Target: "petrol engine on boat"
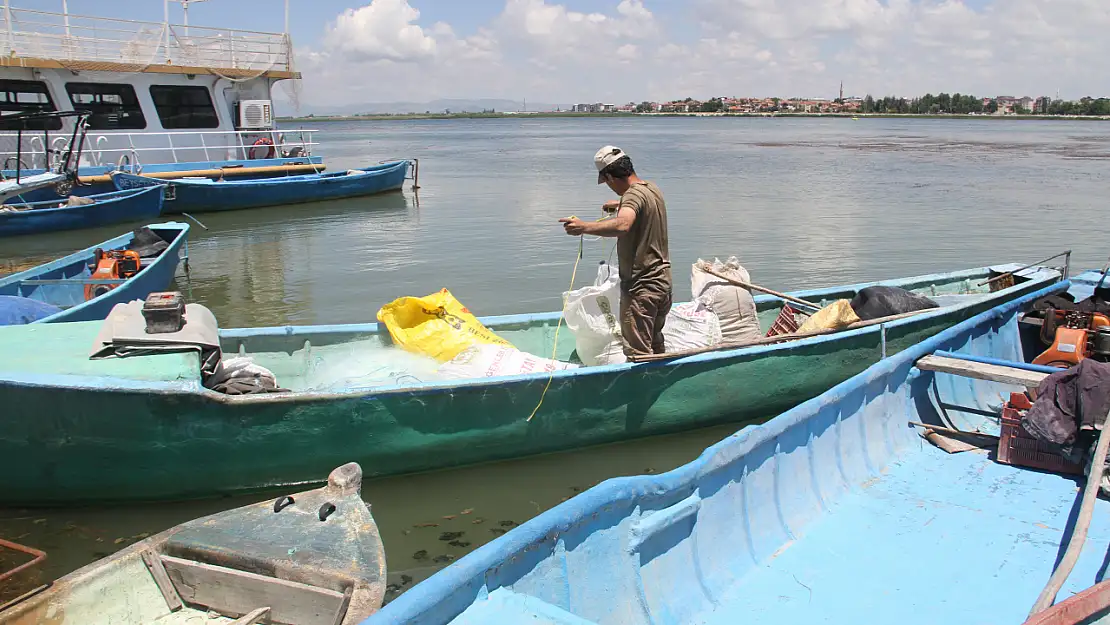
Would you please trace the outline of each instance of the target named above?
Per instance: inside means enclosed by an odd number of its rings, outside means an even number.
[[[1110,362],[1110,288],[1104,289],[1101,281],[1090,297],[1079,302],[1066,295],[1053,295],[1034,302],[1032,311],[1026,318],[1040,318],[1039,340],[1048,347],[1033,360],[1033,364],[1065,368],[1069,368],[1088,358],[1092,358],[1102,362]]]
[[[137,274],[141,268],[141,258],[139,252],[132,250],[113,250],[105,251],[98,248],[95,252],[95,264],[89,267],[92,272],[91,278],[95,280],[125,280]],[[86,285],[84,292],[86,301],[93,299],[117,287],[119,284],[103,283],[91,283]]]
[[[1041,328],[1041,339],[1050,347],[1034,359],[1033,364],[1068,368],[1075,365],[1085,358],[1095,358],[1101,361],[1110,361],[1110,319],[1104,314],[1071,310],[1060,310],[1048,309]]]

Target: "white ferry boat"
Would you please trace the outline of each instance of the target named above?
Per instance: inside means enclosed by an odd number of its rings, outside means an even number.
[[[81,152],[81,181],[97,186],[111,186],[108,171],[118,170],[162,178],[207,176],[255,178],[323,171],[322,159],[312,154],[311,130],[280,131],[275,125],[272,90],[276,82],[301,78],[294,68],[291,39],[288,34],[170,24],[168,0],[164,0],[166,20],[161,23],[74,15],[64,9],[59,13],[13,7],[5,0],[0,19],[0,132],[0,159],[7,178],[18,168],[25,174],[46,169],[50,156],[66,152],[71,133],[65,132],[63,118],[48,118],[40,133],[23,133],[21,141],[2,117],[16,113],[81,110],[89,112],[87,141]]]

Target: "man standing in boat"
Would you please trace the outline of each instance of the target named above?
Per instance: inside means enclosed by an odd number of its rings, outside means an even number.
[[[583,221],[575,217],[560,219],[567,234],[572,236],[593,235],[617,238],[617,252],[621,285],[620,319],[625,355],[665,353],[662,329],[672,304],[672,283],[669,257],[667,215],[662,191],[653,183],[642,179],[635,172],[631,159],[619,148],[606,145],[596,153],[594,159],[598,174],[598,184],[606,183],[621,199],[606,202],[602,207],[607,217],[599,221]]]

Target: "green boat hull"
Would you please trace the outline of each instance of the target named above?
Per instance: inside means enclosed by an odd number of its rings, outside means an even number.
[[[545,374],[420,385],[231,397],[204,390],[191,375],[195,357],[175,355],[76,363],[86,353],[99,324],[62,324],[69,334],[56,340],[54,353],[68,349],[74,371],[67,375],[47,374],[52,357],[43,356],[19,373],[0,373],[0,401],[10,409],[0,422],[0,498],[10,505],[202,497],[307,482],[339,463],[358,461],[368,477],[439,469],[583,447],[722,424],[754,422],[779,413],[866,369],[869,365],[976,314],[1059,279],[1055,272],[1042,271],[1010,288],[892,323],[780,344],[704,354],[667,362],[573,369],[556,374],[536,416],[528,421],[550,379]],[[220,332],[225,354],[245,353],[273,371],[283,385],[314,363],[348,349],[389,349],[389,338],[374,324],[347,326],[226,330]],[[487,318],[486,325],[524,351],[549,355],[558,315]],[[985,270],[893,281],[927,294],[974,289],[975,279],[989,274]],[[777,304],[769,298],[756,298],[765,328],[777,313]],[[859,285],[814,293],[826,302],[851,294]],[[560,357],[569,358],[573,339],[560,342]],[[51,343],[46,329],[40,329],[36,344]],[[16,339],[0,331],[0,346]],[[72,347],[83,331],[89,342]]]

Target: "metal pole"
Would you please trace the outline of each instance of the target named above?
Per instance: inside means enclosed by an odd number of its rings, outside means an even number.
[[[63,13],[66,32],[66,36],[68,37],[71,35],[70,30],[70,24],[68,10],[68,0],[62,0],[63,8]]]
[[[187,38],[189,34],[188,6],[189,0],[180,0],[183,8],[183,19],[184,33]]]
[[[13,32],[9,0],[4,0],[4,10],[8,43],[8,48],[7,52],[10,54],[14,49]]]
[[[289,33],[289,0],[285,0],[284,5],[284,32],[287,36]]]
[[[164,32],[164,52],[167,63],[170,61],[170,48],[169,13],[169,0],[164,0],[164,22],[163,26]]]

